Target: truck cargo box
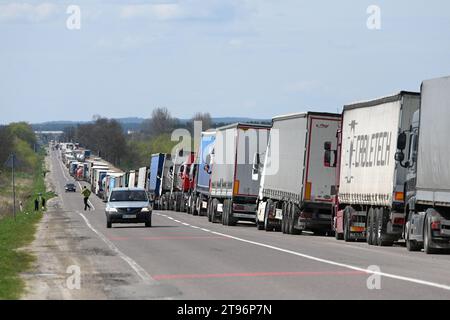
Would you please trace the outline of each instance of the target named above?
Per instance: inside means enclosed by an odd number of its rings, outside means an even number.
[[[337,150],[336,134],[340,125],[341,115],[336,114],[308,112],[282,116],[274,118],[268,146],[265,159],[261,185],[262,189],[261,198],[268,198],[276,200],[288,200],[300,203],[305,201],[314,202],[331,202],[331,198],[335,193],[335,185],[336,177],[335,168],[331,165],[326,166],[324,162],[324,145],[328,142],[331,149]]]
[[[256,153],[260,154],[264,153],[267,146],[268,136],[270,130],[270,126],[237,123],[217,129],[214,151],[214,158],[212,175],[211,180],[211,196],[221,198],[236,196],[249,197],[257,197],[259,189],[259,181],[252,180],[252,172],[253,158]]]
[[[348,204],[382,206],[391,207],[395,201],[402,202],[407,170],[398,165],[394,160],[399,132],[408,130],[414,113],[420,107],[420,94],[409,92],[400,92],[399,94],[371,101],[352,104],[344,107],[342,125],[342,143],[340,165],[339,192],[338,197],[340,203]],[[399,196],[395,200],[394,195]]]
[[[420,113],[419,147],[418,151],[417,172],[417,191],[416,198],[418,202],[423,202],[446,206],[450,205],[450,146],[449,148],[450,130],[449,122],[450,116],[450,77],[443,78],[424,81],[422,85],[422,97]]]
[[[210,131],[206,132],[202,132],[197,162],[198,164],[197,175],[197,179],[195,188],[197,192],[205,193],[209,193],[210,185],[211,173],[211,153],[213,152],[216,135],[216,131]]]

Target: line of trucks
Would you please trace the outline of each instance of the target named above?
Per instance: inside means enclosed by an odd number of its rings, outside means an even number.
[[[370,245],[390,246],[403,239],[409,251],[423,250],[430,254],[450,247],[450,149],[446,143],[450,134],[450,77],[423,81],[420,93],[403,91],[387,97],[345,105],[341,114],[309,112],[273,117],[271,125],[264,125],[240,123],[202,132],[197,152],[185,154],[153,154],[148,168],[141,168],[137,174],[108,172],[109,166],[95,174],[96,162],[91,162],[91,182],[94,187],[105,171],[103,191],[116,187],[114,175],[128,176],[128,183],[138,181],[148,192],[153,202],[154,209],[184,211],[192,215],[207,216],[209,221],[230,226],[236,225],[240,221],[253,221],[259,230],[278,231],[288,234],[301,234],[304,230],[323,235],[334,235],[339,240],[351,241],[364,240]]]

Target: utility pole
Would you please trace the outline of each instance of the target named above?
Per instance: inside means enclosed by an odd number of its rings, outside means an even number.
[[[13,209],[14,219],[16,222],[16,200],[15,183],[15,154],[12,154],[12,178],[13,196]]]

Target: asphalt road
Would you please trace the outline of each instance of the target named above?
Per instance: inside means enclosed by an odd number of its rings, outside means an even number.
[[[113,225],[113,229],[107,229],[103,202],[95,196],[90,197],[95,210],[83,211],[82,199],[79,193],[63,193],[63,185],[72,180],[54,151],[51,158],[52,168],[51,174],[60,197],[62,209],[68,219],[67,228],[75,227],[89,239],[89,250],[96,249],[100,256],[90,268],[91,273],[113,267],[119,268],[121,272],[111,272],[108,279],[96,281],[107,289],[102,297],[109,299],[119,298],[196,299],[450,299],[450,255],[427,256],[422,252],[411,253],[401,246],[387,248],[369,247],[364,243],[344,243],[331,238],[308,235],[295,236],[257,230],[253,224],[241,224],[235,227],[227,227],[209,223],[206,217],[195,217],[185,213],[153,211],[153,228],[146,228],[142,225]],[[78,251],[83,252],[83,242],[78,240]],[[81,274],[86,284],[91,274]],[[126,273],[128,280],[118,279]]]

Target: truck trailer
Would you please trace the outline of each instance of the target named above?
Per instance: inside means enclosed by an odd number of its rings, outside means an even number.
[[[170,194],[172,186],[173,173],[174,167],[173,162],[171,159],[171,155],[169,154],[158,153],[151,156],[147,186],[147,190],[149,194],[151,200],[153,201],[155,209],[167,210],[169,206],[169,197],[166,193]]]
[[[170,192],[169,209],[174,210],[178,212],[185,212],[186,210],[190,195],[193,189],[194,183],[191,174],[191,168],[195,171],[196,166],[195,161],[195,152],[191,152],[186,156],[182,155],[182,158],[178,158],[182,161],[179,165],[177,159],[174,164],[174,170],[175,174],[173,175],[171,193]],[[186,159],[183,161],[180,159]]]
[[[222,224],[230,226],[236,225],[239,220],[255,222],[256,210],[256,205],[260,183],[259,179],[253,179],[252,172],[254,155],[263,153],[267,147],[268,138],[271,126],[267,125],[262,125],[239,123],[233,124],[216,129],[216,137],[213,155],[213,169],[211,179],[211,194],[209,200],[207,213],[209,222],[217,223],[222,222]]]
[[[356,103],[344,106],[342,122],[342,127],[338,135],[338,192],[335,201],[334,229],[336,238],[348,241],[361,239],[366,240],[369,245],[389,246],[402,237],[405,222],[404,193],[404,187],[406,180],[407,170],[395,162],[395,150],[399,133],[409,129],[414,113],[420,108],[420,93],[404,92],[371,101]]]
[[[269,231],[275,230],[290,234],[299,234],[304,230],[309,230],[319,234],[331,233],[332,223],[332,198],[336,193],[336,159],[335,154],[326,151],[338,148],[336,134],[341,123],[341,114],[308,112],[276,117],[274,118],[264,162],[261,180],[256,221],[257,229]],[[254,174],[259,174],[261,156],[255,161]]]
[[[216,130],[209,130],[211,131],[202,132],[196,159],[196,166],[191,167],[190,177],[194,180],[193,189],[188,202],[188,213],[201,216],[206,215],[208,204],[208,199],[210,195],[210,186],[212,170],[212,157],[211,157],[214,147],[216,135]]]
[[[450,168],[449,164],[450,152],[448,145],[450,134],[450,127],[448,123],[450,116],[450,77],[442,78],[424,81],[421,87],[421,101],[420,110],[416,111],[407,128],[400,133],[397,143],[398,152],[395,157],[399,165],[407,171],[407,177],[404,185],[406,222],[404,232],[406,246],[409,251],[417,251],[423,249],[428,254],[436,253],[442,249],[450,249]],[[404,151],[408,147],[406,160]]]

